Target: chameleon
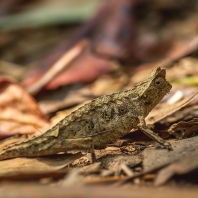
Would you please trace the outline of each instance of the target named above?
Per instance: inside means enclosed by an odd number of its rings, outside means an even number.
[[[168,150],[172,150],[171,144],[160,137],[155,133],[146,125],[145,118],[150,112],[172,88],[171,84],[166,79],[166,70],[159,67],[156,67],[145,80],[135,85],[133,89],[117,92],[112,94],[100,96],[71,113],[50,129],[44,133],[21,142],[9,145],[0,152],[0,160],[21,157],[33,157],[56,154],[60,152],[65,152],[73,150],[84,150],[90,152],[93,163],[96,159],[94,148],[99,147],[103,147],[109,143],[111,143],[122,137],[134,128],[138,128],[151,138],[156,141]]]

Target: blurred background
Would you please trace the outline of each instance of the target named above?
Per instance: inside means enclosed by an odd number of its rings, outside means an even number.
[[[78,0],[0,0],[0,150],[13,143],[44,132],[80,106],[102,95],[133,88],[135,84],[146,78],[151,70],[158,66],[165,68],[167,73],[167,78],[173,86],[172,90],[152,112],[147,119],[147,123],[154,124],[152,129],[163,138],[172,138],[172,142],[177,150],[173,161],[191,154],[196,154],[186,162],[186,170],[182,161],[181,165],[185,170],[181,173],[191,172],[191,162],[196,162],[197,140],[195,135],[193,142],[186,139],[174,142],[173,140],[191,136],[197,133],[198,102],[197,98],[198,74],[198,0]],[[163,155],[164,162],[163,166],[167,165],[167,154],[160,154],[161,150],[153,149],[153,154],[149,151],[145,154],[144,150],[151,148],[150,139],[139,130],[134,130],[118,142],[102,150],[96,150],[96,154],[101,164],[97,163],[89,170],[89,161],[87,157],[81,158],[82,154],[75,155],[69,160],[61,158],[45,158],[41,161],[33,159],[17,159],[0,162],[0,178],[4,177],[9,180],[14,175],[15,179],[23,180],[28,173],[29,181],[35,179],[38,185],[43,184],[50,188],[54,185],[59,185],[69,180],[74,186],[84,177],[90,179],[86,184],[91,184],[121,181],[125,176],[129,177],[144,172],[146,163],[151,162],[151,169],[155,164],[155,160]],[[145,177],[134,178],[132,185],[144,184],[154,181],[155,174],[145,173]],[[86,168],[74,175],[72,167],[76,166]],[[183,178],[177,180],[179,185],[183,188]],[[24,188],[24,182],[21,186],[29,196],[29,188]],[[169,174],[162,174],[162,176],[170,175],[183,169],[179,169]],[[195,173],[189,180],[198,179]],[[82,192],[71,189],[67,192]],[[72,172],[68,180],[64,177]],[[105,189],[99,192],[109,193]],[[42,192],[51,194],[46,189]],[[159,151],[159,157],[154,153]],[[197,169],[198,165],[194,165],[194,169]],[[39,190],[32,190],[32,192],[39,192]],[[25,170],[24,164],[28,164]],[[50,166],[42,166],[46,163]],[[166,179],[159,184],[165,183]],[[138,188],[137,194],[141,193]],[[185,148],[189,148],[188,153]],[[150,194],[145,191],[145,195]],[[57,192],[61,191],[57,188]]]
[[[48,65],[52,65],[57,58],[81,39],[85,38],[89,40],[96,54],[103,55],[103,58],[113,58],[132,67],[138,64],[151,61],[155,61],[167,57],[173,57],[183,46],[191,41],[197,34],[198,25],[197,18],[198,4],[196,0],[180,0],[175,1],[167,0],[153,0],[149,1],[141,0],[137,1],[133,0],[120,0],[116,1],[110,0],[103,1],[99,0],[27,0],[0,0],[0,59],[20,66],[41,65],[41,61],[49,59]],[[22,76],[15,76],[20,79],[25,78]]]

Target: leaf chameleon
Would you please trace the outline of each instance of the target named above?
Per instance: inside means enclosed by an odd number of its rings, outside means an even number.
[[[172,145],[161,138],[146,126],[145,118],[149,113],[161,100],[170,90],[172,86],[165,78],[166,74],[165,70],[158,67],[152,71],[148,77],[143,81],[137,84],[133,89],[102,96],[95,99],[81,107],[67,116],[53,127],[41,135],[16,144],[9,145],[0,152],[0,160],[19,157],[32,157],[55,154],[61,152],[65,152],[71,150],[87,150],[91,152],[92,160],[96,160],[94,149],[94,147],[100,147],[112,142],[120,138],[129,132],[134,127],[139,128],[148,136],[170,150]]]

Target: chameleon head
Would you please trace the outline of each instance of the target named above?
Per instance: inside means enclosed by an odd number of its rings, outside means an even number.
[[[139,93],[138,93],[147,111],[145,116],[153,109],[172,88],[171,84],[167,81],[166,80],[166,73],[165,69],[162,69],[159,67],[153,70],[145,81],[141,82],[142,87]]]

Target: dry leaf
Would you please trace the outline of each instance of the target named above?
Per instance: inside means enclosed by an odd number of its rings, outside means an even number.
[[[35,100],[18,84],[7,79],[3,78],[4,79],[0,79],[0,137],[1,139],[16,134],[32,134],[37,132],[42,128],[47,126],[49,122],[47,118],[40,110]]]
[[[154,182],[155,186],[163,185],[164,184],[174,175],[181,175],[194,171],[198,169],[198,159],[197,161],[198,156],[198,152],[197,152],[193,154],[192,155],[180,158],[180,159],[166,167],[159,171],[156,177]],[[197,177],[198,176],[194,175],[196,178],[197,180]]]
[[[20,179],[26,175],[32,175],[32,177],[38,177],[43,175],[44,174],[49,174],[50,177],[50,173],[55,173],[67,166],[75,160],[83,156],[80,152],[75,154],[68,154],[62,155],[64,154],[58,154],[53,156],[47,157],[27,158],[18,158],[1,161],[0,162],[0,178],[16,178]]]
[[[191,94],[183,99],[183,100],[176,102],[178,103],[171,104],[163,103],[158,105],[151,111],[146,119],[147,120],[147,124],[152,124],[158,122],[167,117],[173,114],[189,104],[191,102],[197,98],[198,96],[198,90],[197,90]]]
[[[171,143],[173,150],[174,151],[170,151],[163,149],[157,149],[159,150],[148,148],[143,151],[144,157],[143,165],[145,170],[156,169],[161,166],[164,166],[174,161],[180,159],[178,158],[183,158],[198,152],[198,146],[197,148],[198,140],[198,136],[196,137],[194,137],[186,139],[176,141]]]
[[[186,121],[181,121],[172,125],[171,126],[168,130],[168,132],[176,137],[177,139],[190,136],[191,135],[194,133],[198,133],[198,118],[194,118],[194,119],[184,122]]]
[[[112,68],[112,62],[108,60],[102,59],[92,54],[89,47],[86,49],[71,62],[67,68],[62,70],[62,72],[55,76],[51,75],[51,79],[48,79],[49,82],[46,81],[46,84],[41,84],[47,89],[54,89],[60,86],[65,85],[76,83],[78,82],[83,83],[89,83],[93,81],[100,76],[106,74],[110,72]],[[45,68],[40,67],[35,70],[33,74],[23,81],[23,85],[27,86],[26,87],[30,86],[31,89],[38,79],[45,75],[46,71]],[[64,63],[62,67],[64,68]]]
[[[82,40],[82,41],[78,43],[72,48],[68,51],[62,56],[60,58],[55,64],[51,66],[51,68],[47,71],[35,82],[30,86],[27,89],[29,93],[34,94],[38,93],[45,85],[55,77],[58,75],[68,67],[72,61],[76,58],[82,53],[86,46],[88,46],[89,42],[85,40]]]
[[[40,103],[39,101],[39,106],[44,113],[47,114],[54,112],[56,112],[61,109],[67,109],[73,106],[81,104],[88,100],[95,99],[97,95],[93,95],[93,94],[90,89],[86,87],[80,89],[76,89],[75,91],[75,87],[71,90],[65,89],[63,89],[67,87],[63,87],[63,88],[51,91],[49,92],[51,93],[46,96],[48,97],[41,98]]]

